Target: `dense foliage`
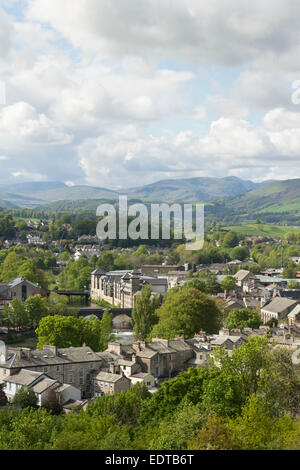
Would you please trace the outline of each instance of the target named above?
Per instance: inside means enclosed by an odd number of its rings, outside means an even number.
[[[0,449],[19,450],[31,449],[40,450],[130,450],[135,449],[160,450],[237,450],[241,449],[258,450],[300,449],[300,426],[295,417],[300,412],[300,392],[299,369],[292,364],[290,351],[274,349],[266,338],[255,337],[229,356],[223,349],[215,354],[218,366],[212,364],[209,370],[192,368],[163,383],[155,394],[151,395],[143,384],[137,384],[124,393],[96,398],[90,403],[85,411],[59,416],[45,409],[28,407],[24,409],[17,409],[10,405],[0,411]]]

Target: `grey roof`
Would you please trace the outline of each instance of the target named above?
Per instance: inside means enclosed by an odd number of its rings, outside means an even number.
[[[92,275],[105,275],[105,272],[100,269],[95,269],[92,273]]]
[[[16,351],[8,347],[8,352],[7,354],[8,358],[6,362],[1,364],[0,366],[8,368],[13,368],[44,367],[48,365],[58,365],[68,363],[93,362],[98,362],[102,360],[97,353],[93,352],[90,347],[74,347],[58,349],[56,356],[52,351],[43,349],[44,350],[36,350],[30,351],[30,358],[24,352],[20,358],[18,358]]]
[[[96,377],[96,380],[106,382],[114,383],[118,381],[124,377],[123,375],[110,373],[108,372],[99,372]]]
[[[135,351],[136,356],[144,358],[150,358],[154,357],[157,353],[158,352],[154,350],[149,348],[150,347],[147,347],[141,351]]]
[[[250,273],[251,275],[250,271],[245,270],[241,270],[237,272],[233,277],[234,277],[239,281],[241,281],[244,280]]]
[[[284,298],[280,297],[276,297],[268,304],[264,306],[264,307],[260,310],[274,313],[279,313],[285,310],[290,307],[297,305],[297,301],[291,300]]]
[[[131,367],[135,365],[136,364],[138,364],[134,361],[132,361],[121,359],[119,361],[118,359],[118,364],[122,366]]]
[[[44,377],[36,384],[35,384],[31,387],[35,393],[41,394],[42,393],[50,387],[56,384],[58,385],[59,383],[57,380],[49,378],[50,377]]]
[[[186,351],[191,349],[189,345],[182,339],[174,339],[176,340],[171,340],[169,343],[171,348],[177,351]]]
[[[137,378],[144,379],[144,378],[149,376],[152,374],[140,372],[138,373],[133,374],[129,377],[132,378]]]
[[[172,348],[169,342],[169,346],[166,345],[162,342],[158,342],[154,341],[154,342],[149,343],[148,342],[147,347],[161,354],[168,354],[176,352],[174,351],[176,350]]]
[[[39,288],[38,284],[36,284],[26,279],[25,277],[21,276],[8,283],[8,286],[12,288],[13,287],[15,287],[25,281],[27,283],[34,287]]]
[[[211,344],[216,346],[218,345],[222,345],[228,340],[232,342],[234,341],[228,336],[230,335],[216,335],[216,337],[215,335],[211,341]]]
[[[19,372],[3,379],[5,383],[6,382],[14,383],[20,385],[24,385],[28,386],[38,379],[40,377],[44,375],[44,373],[42,372],[38,372],[22,369]]]

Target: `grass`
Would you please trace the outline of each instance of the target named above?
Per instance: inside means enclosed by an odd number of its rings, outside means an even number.
[[[240,233],[244,235],[253,236],[264,236],[273,238],[278,239],[283,238],[286,233],[291,232],[296,233],[300,233],[300,228],[273,225],[263,224],[247,224],[243,225],[239,225],[223,227],[225,230],[229,230],[234,231]]]

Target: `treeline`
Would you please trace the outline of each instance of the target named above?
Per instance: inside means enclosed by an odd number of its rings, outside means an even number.
[[[0,450],[7,450],[269,450],[300,449],[300,425],[296,417],[299,412],[300,396],[299,372],[292,363],[290,352],[284,349],[276,350],[268,342],[267,338],[254,337],[230,356],[221,348],[214,355],[219,367],[212,364],[210,368],[192,368],[161,384],[157,392],[151,395],[143,384],[137,384],[124,393],[96,398],[81,413],[62,416],[46,410],[29,407],[20,410],[8,405],[0,413]]]

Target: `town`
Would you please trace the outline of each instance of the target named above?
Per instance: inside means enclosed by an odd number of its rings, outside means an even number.
[[[220,227],[209,227],[203,250],[191,254],[181,242],[173,241],[169,247],[142,244],[126,248],[111,247],[88,233],[72,238],[78,222],[73,223],[71,216],[64,216],[51,223],[23,218],[22,222],[16,221],[13,214],[3,214],[1,219],[9,222],[9,237],[2,236],[0,300],[1,321],[0,365],[1,403],[23,408],[31,398],[35,407],[64,415],[89,411],[100,400],[128,393],[138,387],[153,399],[165,386],[193,369],[210,373],[220,366],[220,350],[233,359],[236,351],[251,347],[258,341],[262,348],[270,348],[270,354],[286,353],[296,376],[300,361],[300,256],[295,255],[300,249],[298,233],[287,232],[282,239],[257,236],[248,237]],[[299,413],[296,395],[292,410],[293,417]],[[48,241],[55,224],[57,241]],[[83,231],[89,232],[91,223],[86,222]],[[62,240],[61,231],[67,235]]]

